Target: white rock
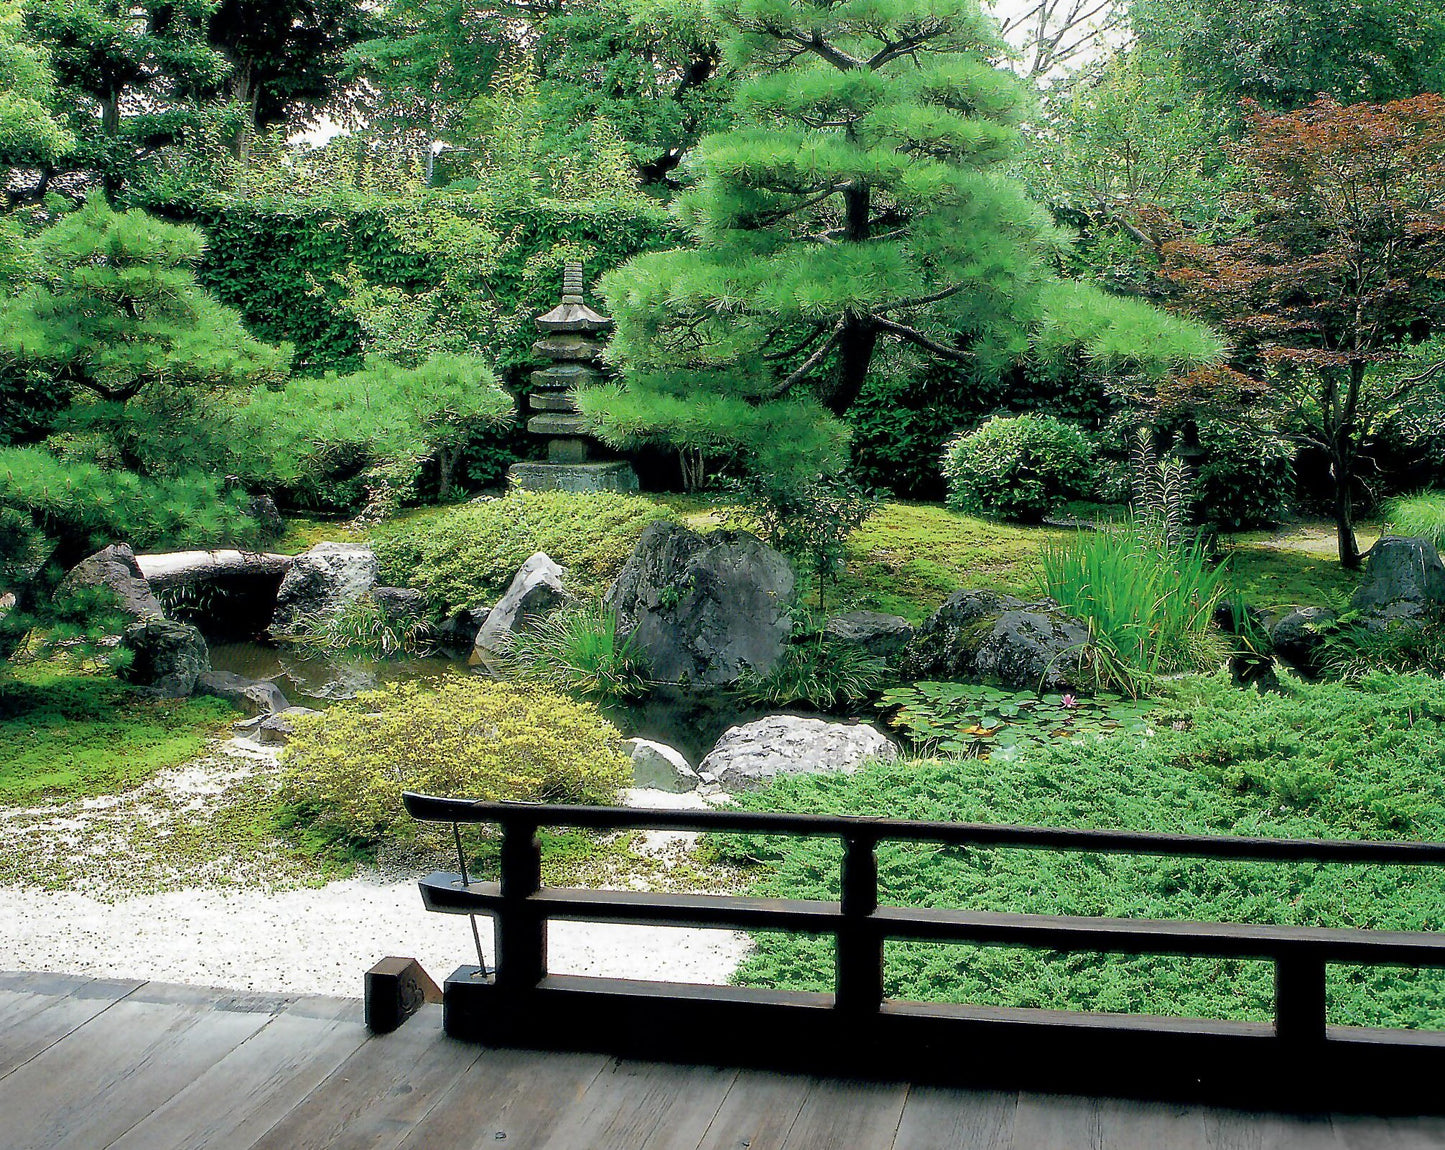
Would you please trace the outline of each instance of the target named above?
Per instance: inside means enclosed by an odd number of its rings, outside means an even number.
[[[528,616],[542,615],[567,602],[571,597],[562,584],[564,570],[542,551],[529,557],[511,581],[507,591],[489,612],[476,635],[475,648],[487,652],[505,651],[512,634],[520,630]]]
[[[870,725],[858,722],[846,723],[778,714],[728,729],[700,764],[699,771],[704,781],[710,773],[722,787],[732,791],[761,786],[780,775],[831,772],[850,772],[867,759],[894,760],[898,754],[898,746]]]
[[[640,738],[623,740],[631,758],[636,787],[679,793],[694,790],[701,781],[697,773],[678,750],[664,744]]]

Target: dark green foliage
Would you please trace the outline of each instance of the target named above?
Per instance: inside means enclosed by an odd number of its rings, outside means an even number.
[[[648,522],[668,517],[667,508],[643,498],[609,494],[580,495],[513,491],[504,497],[479,500],[416,523],[403,520],[375,529],[371,538],[381,563],[381,581],[418,588],[426,592],[434,607],[445,615],[462,608],[489,607],[506,588],[522,563],[536,551],[544,551],[568,572],[567,586],[574,591],[601,594],[620,570]]]
[[[1394,674],[1426,673],[1445,678],[1445,613],[1437,610],[1415,620],[1366,620],[1350,612],[1343,615],[1326,629],[1319,662],[1324,676],[1356,679],[1374,672]]]
[[[1062,739],[1086,746],[1113,734],[1142,734],[1147,726],[1147,718],[1159,704],[1105,693],[1085,696],[1015,692],[991,686],[950,682],[921,682],[885,691],[879,706],[894,712],[887,721],[904,732],[919,752],[950,757],[982,756],[1007,761]]]
[[[1010,762],[973,757],[947,762],[872,765],[855,774],[795,777],[739,799],[747,808],[820,811],[904,818],[1300,838],[1445,839],[1445,778],[1437,768],[1445,736],[1445,683],[1419,676],[1395,680],[1375,675],[1355,687],[1319,684],[1272,696],[1238,692],[1223,677],[1183,683],[1151,732],[1026,751]],[[887,845],[879,849],[884,903],[1020,912],[1424,930],[1445,928],[1440,874],[1432,868],[1283,865]],[[900,998],[1202,1017],[1264,1019],[1273,1013],[1272,969],[1266,964],[1087,954],[1060,956],[1018,949],[889,944],[886,993]],[[1445,973],[1330,968],[1330,1021],[1358,1025],[1445,1027]],[[753,892],[775,897],[837,899],[838,848],[829,841],[749,841],[726,844],[726,852],[768,863]],[[832,989],[832,947],[815,939],[763,934],[738,974],[740,983],[812,990]]]
[[[369,491],[385,488],[395,502],[412,502],[424,494],[446,500],[459,480],[462,455],[474,443],[491,439],[516,416],[514,402],[497,384],[489,367],[474,356],[438,355],[411,369],[378,360],[350,375],[294,380],[284,390],[258,392],[234,416],[227,470],[253,486],[274,491],[284,506],[354,513],[366,503]]]
[[[435,192],[430,200],[386,200],[359,196],[290,200],[195,199],[155,205],[155,210],[199,225],[209,237],[206,257],[198,272],[201,282],[221,300],[239,309],[251,330],[262,338],[295,344],[295,371],[306,376],[360,368],[364,346],[362,326],[346,307],[344,278],[353,267],[372,283],[417,293],[435,287],[441,276],[434,256],[411,246],[406,223],[432,202],[442,211],[480,223],[492,236],[492,254],[484,268],[471,267],[476,296],[493,307],[494,317],[485,329],[460,333],[479,346],[505,383],[520,384],[525,368],[536,367],[532,318],[557,303],[563,250],[585,255],[590,279],[635,253],[676,242],[678,228],[656,209],[635,206],[540,203],[494,204],[486,193]]]
[[[645,696],[650,688],[647,662],[634,648],[632,635],[618,642],[616,614],[594,601],[577,607],[561,609],[539,619],[532,620],[519,632],[515,632],[505,658],[521,677],[601,699],[633,699]]]
[[[857,648],[833,642],[821,633],[794,642],[788,646],[779,662],[766,675],[747,669],[739,683],[739,695],[747,702],[768,706],[805,706],[824,711],[845,711],[865,702],[889,680],[891,673],[886,660],[870,656]]]
[[[1079,428],[1048,415],[1029,414],[1012,417],[997,416],[947,444],[942,468],[950,490],[946,502],[952,510],[1035,523],[1067,502],[1091,496],[1095,485],[1094,449],[1088,437]]]
[[[815,580],[819,610],[824,607],[826,587],[843,569],[848,537],[877,511],[883,499],[879,493],[862,488],[848,478],[822,476],[804,481],[788,476],[773,477],[748,474],[739,487],[744,503],[743,520],[769,545],[803,563],[805,572]]]
[[[1195,504],[1206,525],[1217,530],[1237,530],[1273,525],[1282,521],[1292,509],[1295,482],[1294,467],[1295,449],[1288,441],[1266,429],[1242,427],[1206,420],[1199,425],[1199,442],[1205,453],[1196,466],[1194,481]]]

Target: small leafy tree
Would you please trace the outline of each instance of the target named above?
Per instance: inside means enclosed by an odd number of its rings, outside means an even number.
[[[1257,409],[1272,406],[1299,441],[1323,451],[1331,467],[1339,559],[1346,568],[1359,567],[1360,555],[1354,532],[1354,501],[1362,452],[1371,431],[1432,373],[1428,370],[1404,375],[1380,372],[1445,322],[1445,97],[1423,96],[1388,104],[1343,106],[1326,97],[1297,112],[1273,114],[1254,107],[1248,115],[1249,133],[1238,154],[1249,176],[1238,206],[1254,223],[1239,237],[1208,244],[1185,236],[1162,243],[1163,273],[1189,308],[1225,328],[1237,340],[1237,365],[1249,373],[1211,372],[1198,377],[1214,397],[1242,399]]]
[[[1049,265],[1061,238],[1041,209],[1001,173],[1031,104],[1016,79],[987,62],[999,45],[973,0],[851,0],[831,5],[804,0],[729,0],[717,7],[728,58],[745,76],[735,101],[740,127],[704,138],[697,152],[702,184],[680,199],[680,214],[695,236],[693,249],[641,256],[604,278],[602,288],[618,324],[609,354],[626,376],[626,387],[584,391],[579,400],[606,438],[622,447],[651,442],[715,452],[740,451],[753,469],[808,478],[840,467],[847,439],[839,417],[855,403],[881,348],[896,343],[926,357],[1000,367],[1023,352],[1043,328],[1051,341],[1081,343],[1098,358],[1141,354],[1163,364],[1208,360],[1220,347],[1205,331],[1075,284],[1057,284]]]

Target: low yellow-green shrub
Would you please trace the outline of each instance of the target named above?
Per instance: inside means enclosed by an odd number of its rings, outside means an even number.
[[[284,800],[309,813],[319,830],[363,842],[391,836],[410,837],[414,826],[401,805],[402,790],[473,799],[608,803],[632,777],[618,730],[593,706],[536,686],[459,676],[436,687],[404,682],[361,694],[320,714],[296,718],[293,738],[285,753]]]

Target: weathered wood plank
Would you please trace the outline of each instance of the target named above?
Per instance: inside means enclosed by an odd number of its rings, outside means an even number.
[[[741,1071],[703,1138],[699,1150],[781,1150],[814,1083],[814,1079],[753,1071]]]
[[[21,992],[9,1015],[0,1026],[0,1084],[15,1071],[94,1018],[141,985],[138,981],[93,980],[85,979],[66,993],[40,993],[30,996],[29,1007],[23,1000],[27,997]]]
[[[282,1116],[294,1108],[367,1039],[367,1031],[356,1015],[355,1003],[333,999],[319,1011],[313,1003],[301,1003],[276,1016],[112,1145],[111,1150],[246,1150]]]
[[[1342,1150],[1343,1145],[1328,1115],[1287,1115],[1220,1109],[1206,1111],[1203,1118],[1210,1150]]]
[[[607,1065],[541,1145],[549,1150],[695,1150],[718,1111],[737,1074],[737,1070],[618,1061]]]
[[[969,1091],[916,1086],[909,1089],[893,1150],[955,1150],[960,1146],[971,1150],[1010,1150],[1014,1145],[1014,1123],[1019,1101],[1017,1092]]]
[[[891,1147],[897,1134],[908,1091],[906,1084],[853,1081],[838,1079],[820,1079],[814,1083],[783,1145],[786,1150],[829,1150],[834,1147]]]
[[[112,1005],[0,1081],[0,1114],[4,1115],[7,1150],[93,1150],[105,1146],[154,1111],[267,1022],[269,1014],[143,1001],[131,995]]]
[[[441,1033],[441,1008],[429,1005],[394,1034],[369,1038],[302,1101],[255,1142],[257,1150],[393,1150],[435,1103],[481,1055],[480,1048],[448,1039]]]
[[[542,1143],[583,1096],[610,1060],[599,1054],[558,1054],[491,1048],[466,1070],[405,1138],[398,1150],[479,1150],[504,1144],[510,1147],[536,1147]]]
[[[1336,1115],[1331,1118],[1338,1141],[1349,1150],[1438,1150],[1445,1145],[1445,1119],[1434,1117],[1383,1118],[1375,1116],[1346,1116]]]

